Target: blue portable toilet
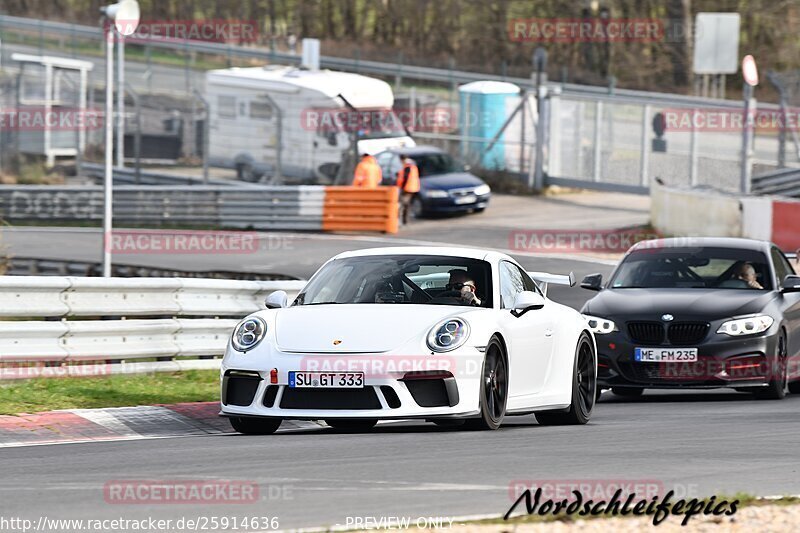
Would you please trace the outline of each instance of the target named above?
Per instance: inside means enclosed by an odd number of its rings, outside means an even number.
[[[473,161],[483,152],[503,125],[519,101],[520,89],[516,84],[494,81],[478,81],[459,86],[460,106],[459,125],[464,137],[461,143],[461,155],[463,159]],[[496,144],[480,158],[478,164],[486,169],[501,170],[506,167],[506,151],[504,141],[505,131]]]

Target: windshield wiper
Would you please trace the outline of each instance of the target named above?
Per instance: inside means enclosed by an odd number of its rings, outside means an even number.
[[[324,302],[317,302],[300,304],[303,306],[324,305],[338,304],[342,304],[342,302],[331,301],[328,301]]]

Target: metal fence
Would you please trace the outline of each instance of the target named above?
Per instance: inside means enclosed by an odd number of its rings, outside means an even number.
[[[532,185],[560,185],[645,193],[654,179],[670,185],[704,186],[733,191],[740,189],[742,166],[754,167],[756,176],[786,166],[800,166],[800,153],[786,149],[787,138],[780,131],[756,130],[750,150],[742,150],[742,131],[704,128],[674,130],[668,129],[660,139],[653,131],[653,118],[668,111],[688,114],[720,110],[733,116],[742,112],[742,102],[601,87],[550,83],[541,101],[542,111],[522,128],[512,125],[502,139],[507,157],[494,169],[511,174]],[[183,98],[173,101],[163,94],[152,98],[142,109],[152,108],[152,125],[171,113],[179,113],[184,123],[181,151],[182,156],[200,155],[197,139],[202,113],[194,91],[203,86],[204,68],[234,64],[275,63],[297,65],[300,56],[254,47],[190,41],[177,42],[150,39],[131,42],[126,78],[136,92],[183,92]],[[532,80],[485,73],[322,56],[321,67],[370,74],[394,80],[396,89],[402,87],[403,80],[415,80],[437,85],[442,89],[415,89],[418,97],[428,94],[454,116],[461,116],[456,88],[459,84],[484,80],[509,81],[519,86],[530,100],[534,98]],[[64,52],[79,57],[99,57],[102,35],[98,27],[68,24],[13,17],[0,17],[0,34],[12,34],[31,51],[51,49],[59,41]],[[498,140],[493,136],[470,137],[457,123],[448,130],[414,132],[418,142],[433,144],[475,165],[474,155]],[[179,58],[170,65],[152,62],[153,50],[170,50]],[[757,109],[777,114],[782,110],[778,105],[759,103]],[[103,64],[97,60],[93,78],[102,79]],[[537,165],[542,169],[543,182],[535,183]]]

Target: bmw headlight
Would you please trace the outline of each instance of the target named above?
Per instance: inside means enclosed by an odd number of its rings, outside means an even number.
[[[427,337],[427,344],[430,349],[436,352],[445,352],[454,350],[463,345],[469,337],[470,330],[468,325],[464,320],[457,318],[450,318],[439,323],[431,329]]]
[[[490,193],[491,191],[490,186],[485,184],[477,187],[473,191],[475,195],[480,196],[486,195]]]
[[[443,190],[437,189],[428,189],[423,192],[423,195],[428,198],[446,198],[449,196],[448,192]]]
[[[263,338],[267,330],[266,324],[261,318],[253,316],[246,319],[239,323],[234,330],[232,337],[232,345],[237,351],[246,352],[253,349]]]
[[[732,336],[741,336],[761,333],[769,329],[774,322],[773,317],[766,315],[754,315],[754,316],[729,320],[723,323],[716,332]]]
[[[583,314],[584,317],[593,333],[598,334],[606,334],[617,331],[616,324],[612,321],[604,318]]]

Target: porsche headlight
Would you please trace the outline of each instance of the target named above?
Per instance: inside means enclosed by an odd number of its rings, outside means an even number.
[[[253,349],[263,338],[267,330],[266,324],[260,317],[249,317],[238,324],[234,330],[232,337],[232,345],[237,351],[246,352]]]
[[[584,317],[593,333],[602,335],[617,331],[616,324],[612,321],[604,318],[583,314]]]
[[[731,336],[741,336],[761,333],[769,329],[774,322],[773,317],[766,315],[756,315],[750,317],[735,319],[724,322],[717,331],[717,333],[725,334]]]
[[[445,352],[454,350],[463,345],[469,337],[470,330],[468,325],[464,320],[457,318],[450,318],[439,323],[431,329],[427,337],[427,344],[430,349],[436,352]]]

